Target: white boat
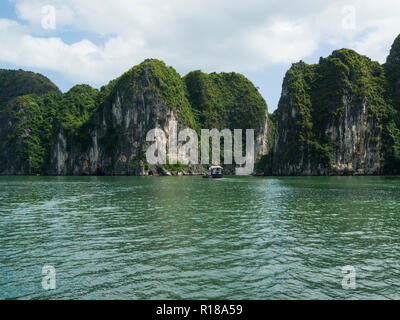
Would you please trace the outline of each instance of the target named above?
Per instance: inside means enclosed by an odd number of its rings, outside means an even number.
[[[211,178],[215,179],[222,178],[223,176],[223,168],[220,166],[212,166],[209,168],[209,172],[204,176],[202,177],[207,178]]]

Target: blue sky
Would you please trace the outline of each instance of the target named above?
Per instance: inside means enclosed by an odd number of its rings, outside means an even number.
[[[244,74],[257,86],[269,105],[270,113],[276,108],[280,97],[283,77],[292,63],[303,60],[309,63],[317,63],[320,57],[329,55],[333,50],[344,47],[351,48],[376,60],[384,62],[394,38],[400,33],[400,22],[398,16],[400,0],[348,0],[344,1],[312,0],[305,1],[251,0],[244,2],[225,0],[149,0],[145,1],[135,0],[88,0],[84,1],[74,0],[3,0],[0,4],[0,68],[31,70],[45,74],[65,92],[75,84],[86,83],[98,88],[146,58],[158,58],[173,66],[182,76],[192,70],[202,70],[206,72],[239,72]]]

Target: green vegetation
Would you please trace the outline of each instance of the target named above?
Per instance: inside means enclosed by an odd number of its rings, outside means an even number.
[[[96,109],[96,105],[99,91],[87,85],[77,85],[70,90],[62,96],[58,103],[58,107],[59,113],[57,114],[57,118],[65,130],[73,130],[78,128],[88,121],[90,117]]]
[[[145,90],[149,87],[157,92],[165,101],[168,106],[177,112],[179,119],[179,124],[183,127],[189,127],[197,129],[197,125],[193,116],[191,106],[185,94],[185,87],[180,75],[176,72],[174,68],[166,66],[165,62],[155,59],[147,59],[140,64],[134,67],[117,79],[112,81],[109,85],[102,88],[101,92],[105,100],[114,101],[117,91],[122,92],[132,86],[134,87],[137,94],[143,93],[140,90]]]
[[[341,115],[344,110],[343,101],[343,96],[350,97],[353,104],[366,104],[369,114],[379,122],[388,116],[390,112],[388,104],[386,100],[386,80],[383,67],[377,62],[373,62],[368,58],[359,54],[352,50],[343,49],[334,52],[330,57],[321,60],[318,69],[319,73],[313,88],[316,94],[313,103],[321,107],[324,102],[326,110],[316,110],[319,111],[325,111],[334,116]],[[323,116],[324,112],[318,112],[319,116]]]
[[[387,77],[387,83],[392,101],[393,108],[392,108],[388,123],[384,130],[384,134],[386,138],[386,164],[388,171],[400,173],[400,34],[393,43],[390,53],[384,66]]]
[[[51,92],[55,92],[60,93],[60,92],[56,85],[47,78],[39,74],[34,73],[21,70],[6,70],[0,69],[0,111],[4,108],[10,100],[19,96],[31,94],[36,94],[40,95],[45,94]]]
[[[319,64],[313,65],[307,65],[303,61],[293,65],[285,76],[284,87],[287,88],[288,94],[282,96],[280,103],[280,109],[290,105],[296,112],[294,119],[290,114],[284,126],[295,130],[290,130],[291,135],[287,138],[289,146],[285,154],[279,155],[283,158],[294,159],[301,152],[305,150],[314,164],[321,164],[325,166],[331,166],[331,159],[334,146],[325,133],[327,124],[336,123],[344,114],[346,102],[352,105],[366,105],[368,116],[373,119],[376,125],[368,138],[372,140],[384,132],[393,141],[400,141],[393,136],[396,132],[394,124],[390,125],[395,111],[390,101],[384,67],[364,56],[359,54],[352,50],[342,49],[333,52],[331,56],[320,59]],[[349,113],[358,111],[350,108]],[[392,155],[397,154],[393,148]],[[347,101],[342,101],[346,97]]]
[[[79,136],[78,129],[87,122],[95,110],[97,101],[98,91],[86,85],[82,85],[76,86],[66,93],[63,94],[45,78],[39,75],[27,72],[20,71],[12,72],[6,72],[0,72],[3,75],[8,73],[12,75],[10,79],[6,82],[4,87],[0,86],[0,92],[6,91],[11,100],[4,104],[1,112],[7,115],[16,125],[16,130],[9,134],[7,144],[14,153],[21,156],[22,160],[28,163],[31,169],[32,173],[41,173],[47,164],[49,153],[51,149],[53,136],[61,125],[68,135],[75,135],[79,137],[78,141],[86,144],[90,144],[90,137],[83,136]],[[6,88],[13,87],[12,81],[18,74],[19,76],[16,80],[16,85],[22,84],[22,87],[15,89],[13,93]],[[12,96],[24,90],[28,91],[37,91],[37,94],[26,94],[16,97]],[[5,100],[6,95],[3,96]]]
[[[191,106],[188,100],[185,85],[180,76],[172,67],[167,67],[164,62],[153,59],[148,59],[133,68],[98,91],[87,85],[77,85],[63,95],[52,82],[43,76],[31,72],[0,70],[0,112],[6,113],[16,124],[16,130],[9,134],[8,145],[28,163],[34,173],[41,173],[47,164],[54,134],[57,134],[60,127],[67,133],[67,148],[71,149],[72,144],[77,144],[81,152],[86,151],[93,140],[88,131],[97,125],[94,115],[97,111],[102,110],[101,106],[113,103],[118,92],[128,92],[129,86],[134,86],[138,95],[141,90],[155,90],[168,106],[177,112],[179,124],[183,127],[191,127],[198,131],[197,124],[193,115]],[[107,153],[111,154],[115,151],[119,136],[123,133],[120,129],[110,126],[99,142]]]
[[[178,115],[183,125],[188,125],[194,129],[196,129],[196,123],[192,111],[191,106],[185,94],[184,84],[179,74],[171,67],[167,67],[164,62],[153,59],[148,59],[138,66],[136,68],[137,72],[144,72],[145,69],[148,73],[147,75],[151,80],[151,84],[160,94],[165,100],[170,107],[176,108]]]
[[[11,148],[17,148],[14,151],[22,155],[22,160],[28,162],[34,173],[40,173],[42,167],[45,162],[51,144],[52,132],[52,128],[56,111],[56,103],[60,96],[59,94],[51,93],[45,96],[27,95],[16,98],[13,104],[5,111],[19,124],[13,135],[9,136],[9,144]],[[22,137],[22,145],[16,142]]]
[[[388,171],[391,172],[399,173],[400,165],[400,133],[399,126],[396,121],[392,120],[387,125],[384,132],[387,143],[386,156],[386,166]]]
[[[251,82],[242,75],[235,73],[215,73],[207,74],[200,71],[194,71],[185,76],[184,79],[187,89],[188,98],[191,103],[196,120],[201,128],[234,129],[243,129],[258,128],[263,124],[267,110],[267,105],[265,101]]]
[[[176,164],[170,164],[167,158],[167,164],[163,165],[162,167],[167,170],[173,172],[182,172],[183,170],[188,168],[188,165],[181,164],[178,160]]]
[[[288,89],[288,94],[282,96],[279,105],[277,117],[282,117],[279,113],[284,106],[290,105],[296,111],[295,116],[289,115],[284,126],[290,129],[290,134],[287,138],[287,143],[291,146],[285,150],[285,154],[278,155],[284,160],[287,161],[295,159],[305,150],[310,150],[306,153],[313,155],[316,161],[321,161],[320,157],[321,153],[324,148],[317,139],[317,133],[314,128],[312,95],[313,89],[312,85],[317,75],[316,71],[317,65],[310,66],[302,62],[293,65],[291,69],[286,73],[283,86]],[[325,158],[323,154],[322,158]]]
[[[51,147],[60,128],[66,133],[68,145],[77,144],[81,152],[87,151],[92,142],[91,130],[99,126],[99,119],[107,119],[112,105],[119,96],[123,103],[135,105],[133,99],[150,96],[156,99],[155,103],[164,104],[177,114],[180,127],[190,127],[199,132],[200,128],[235,129],[262,129],[267,112],[267,104],[252,83],[242,75],[235,73],[214,73],[208,74],[195,70],[182,78],[174,69],[155,59],[147,59],[99,90],[94,89],[87,85],[77,85],[63,95],[49,79],[38,74],[23,71],[0,70],[0,113],[9,117],[13,128],[8,134],[7,147],[15,154],[28,163],[34,173],[42,173],[48,162]],[[374,125],[366,138],[375,143],[382,137],[384,159],[387,170],[392,172],[400,169],[400,35],[394,43],[387,61],[383,66],[352,50],[345,49],[334,51],[328,58],[321,58],[318,64],[311,65],[301,62],[292,65],[285,77],[283,86],[285,91],[281,98],[278,110],[268,118],[271,135],[269,145],[273,145],[276,121],[280,122],[279,130],[288,129],[285,138],[286,147],[277,155],[270,154],[263,157],[256,169],[261,170],[276,156],[282,161],[295,162],[299,154],[305,154],[314,165],[331,166],[332,155],[335,145],[326,135],[327,124],[337,125],[344,115],[346,103],[350,106],[345,112],[355,114],[360,111],[352,106],[365,105],[369,118]],[[109,123],[104,136],[100,137],[99,142],[108,154],[114,154],[123,129]],[[187,167],[179,163],[175,165],[168,164],[163,167],[171,171],[181,171]],[[143,155],[138,155],[137,160],[143,161]]]
[[[400,110],[400,34],[394,42],[391,49],[389,56],[388,56],[386,64],[384,65],[388,80],[388,84],[392,94],[394,106],[395,106],[396,110]]]
[[[270,141],[269,141],[271,148],[270,152],[273,152],[273,147],[275,142],[276,128],[276,116],[277,110],[276,110],[271,114],[270,115],[269,113],[268,122],[270,133],[269,137]]]

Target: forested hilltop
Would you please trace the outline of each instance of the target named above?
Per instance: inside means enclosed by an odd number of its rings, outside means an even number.
[[[334,51],[328,58],[321,58],[318,64],[310,65],[303,62],[295,63],[287,73],[283,81],[282,94],[278,108],[273,116],[276,129],[273,149],[265,159],[265,174],[282,175],[351,175],[355,174],[366,175],[400,173],[400,35],[394,42],[386,63],[382,65],[352,50],[345,49]]]
[[[0,174],[22,175],[29,174],[60,175],[133,175],[164,174],[169,172],[198,173],[205,171],[201,166],[190,167],[179,164],[153,167],[147,163],[144,155],[149,144],[145,141],[147,132],[157,126],[168,132],[170,121],[177,121],[180,128],[190,127],[198,131],[205,128],[232,129],[245,129],[252,128],[256,130],[256,153],[258,160],[270,150],[269,137],[271,133],[267,104],[252,83],[242,75],[235,73],[206,74],[199,71],[192,72],[183,78],[171,67],[166,66],[164,62],[149,58],[99,90],[80,84],[64,94],[47,78],[30,72],[3,70],[0,85],[4,105],[0,110]]]
[[[240,73],[206,73],[194,71],[182,77],[171,67],[156,59],[145,60],[99,90],[86,85],[77,85],[64,94],[48,79],[41,75],[20,70],[0,70],[0,175],[155,175],[181,172],[187,174],[204,172],[202,165],[189,167],[179,163],[160,166],[149,166],[144,156],[149,144],[145,140],[148,131],[158,126],[167,133],[171,121],[178,121],[180,129],[190,127],[197,131],[208,128],[256,129],[256,173],[268,175],[367,175],[400,173],[400,35],[394,42],[386,63],[382,65],[352,50],[346,49],[337,50],[317,64],[310,65],[301,61],[292,65],[284,77],[280,102],[275,113],[269,116],[266,102],[252,83]]]

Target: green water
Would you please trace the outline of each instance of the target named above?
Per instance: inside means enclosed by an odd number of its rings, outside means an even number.
[[[272,178],[236,177],[213,180],[190,177],[0,177],[0,298],[37,299],[400,299],[400,178],[384,177],[326,177]],[[56,268],[56,290],[45,291],[42,287],[42,268],[45,264]],[[356,269],[356,290],[342,289],[342,266],[351,265]]]

